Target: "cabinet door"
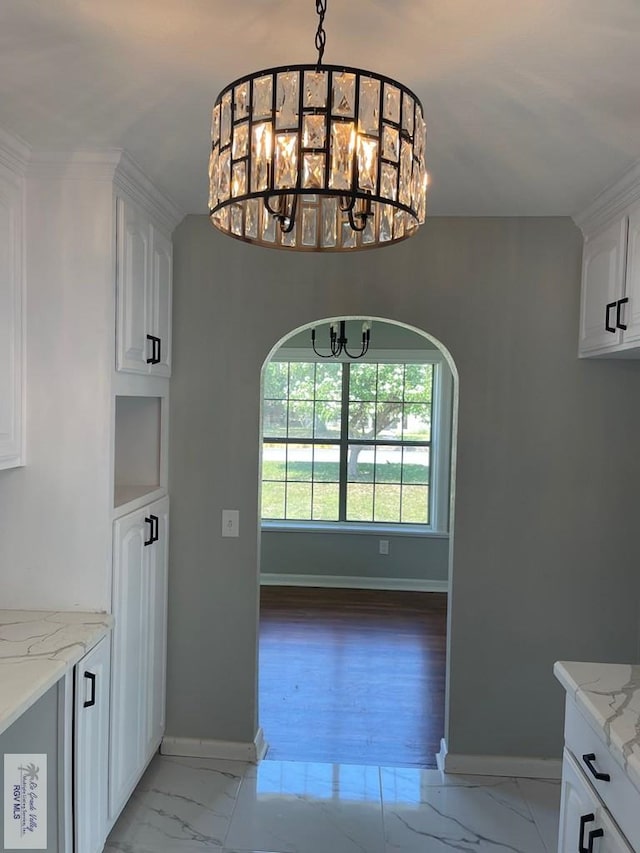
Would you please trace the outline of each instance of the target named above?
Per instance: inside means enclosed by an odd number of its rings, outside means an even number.
[[[147,324],[150,333],[158,338],[159,362],[150,366],[150,372],[155,375],[170,376],[171,372],[171,316],[172,294],[172,242],[152,226],[152,253],[149,304],[150,308],[150,314]]]
[[[626,271],[626,295],[629,301],[622,309],[622,319],[627,328],[623,333],[624,344],[640,341],[640,205],[636,205],[629,213],[627,250]]]
[[[593,853],[634,853],[576,764],[569,752],[564,750],[558,853],[574,853],[582,849],[591,849]]]
[[[146,682],[148,678],[146,663],[148,652],[147,630],[148,614],[148,565],[147,546],[149,527],[145,522],[144,510],[123,517],[114,522],[113,610],[115,625],[113,632],[111,730],[109,778],[109,820],[115,820],[131,793],[144,766],[144,745],[146,741]]]
[[[0,171],[0,470],[22,464],[22,328],[21,213],[22,209],[20,184]]]
[[[103,849],[107,832],[107,800],[110,668],[110,640],[106,637],[76,665],[75,680],[75,723],[74,782],[75,850],[85,853],[100,853]]]
[[[607,316],[606,306],[624,297],[625,258],[628,220],[625,215],[599,234],[592,237],[586,241],[583,256],[579,353],[583,354],[598,350],[606,351],[619,345],[623,339],[620,329],[610,333],[605,327]],[[615,307],[609,311],[609,324],[615,328],[616,311]]]
[[[149,760],[157,749],[164,733],[165,727],[166,657],[167,613],[168,525],[169,515],[169,502],[167,497],[149,506],[149,513],[158,519],[156,529],[157,539],[149,549],[149,574],[148,653],[147,670],[148,674],[146,703],[147,715],[147,738],[145,746],[145,761]]]
[[[117,210],[116,238],[117,242],[117,369],[123,371],[148,374],[147,358],[152,356],[151,343],[147,338],[147,321],[150,311],[149,301],[150,259],[150,225],[147,217],[139,208],[129,201],[119,197],[116,202]]]

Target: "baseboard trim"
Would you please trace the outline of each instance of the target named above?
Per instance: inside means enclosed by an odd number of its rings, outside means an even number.
[[[448,592],[448,580],[429,580],[405,578],[371,578],[355,576],[333,575],[319,575],[276,573],[262,573],[260,577],[260,585],[335,588],[396,590],[401,591]]]
[[[188,757],[196,757],[257,763],[265,756],[267,749],[267,745],[264,739],[263,730],[259,727],[253,742],[237,742],[208,739],[200,739],[173,737],[164,737],[160,748],[161,754]]]
[[[561,779],[562,760],[514,756],[453,754],[448,751],[446,743],[443,738],[440,751],[436,756],[437,767],[444,773],[474,775],[516,777],[552,780]]]

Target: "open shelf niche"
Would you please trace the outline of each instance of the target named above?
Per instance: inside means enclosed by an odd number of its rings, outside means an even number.
[[[162,468],[162,411],[163,401],[161,397],[117,396],[115,413],[114,506],[116,508],[156,491],[163,485]]]

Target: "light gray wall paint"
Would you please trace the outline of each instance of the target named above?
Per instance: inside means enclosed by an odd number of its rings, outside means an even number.
[[[341,532],[337,533],[263,529],[261,540],[261,573],[302,575],[345,576],[369,579],[408,579],[445,581],[448,576],[448,539],[444,538],[409,536],[394,536],[388,533],[370,534]],[[389,543],[389,556],[379,555],[379,539],[387,539]]]
[[[342,314],[387,317],[423,328],[446,346],[455,360],[460,380],[455,536],[453,545],[448,739],[452,753],[559,756],[562,742],[562,691],[551,674],[554,659],[629,661],[637,652],[638,589],[636,516],[640,473],[637,426],[640,421],[640,366],[634,362],[577,360],[581,235],[569,219],[430,219],[415,237],[397,246],[353,255],[292,254],[251,247],[218,234],[204,217],[188,217],[175,233],[174,374],[171,399],[171,461],[172,495],[168,706],[168,735],[245,741],[253,738],[256,722],[256,622],[258,599],[258,460],[260,369],[271,348],[292,330],[312,321]],[[221,509],[240,509],[240,538],[220,538]]]

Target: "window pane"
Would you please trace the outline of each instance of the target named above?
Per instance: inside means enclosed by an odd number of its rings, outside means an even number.
[[[375,488],[374,520],[380,522],[400,522],[400,485],[376,485]]]
[[[339,439],[341,432],[341,403],[319,400],[316,401],[315,416],[315,437],[320,438],[332,438]]]
[[[353,402],[349,404],[349,438],[374,438],[373,432],[375,423],[375,404],[364,402]]]
[[[262,518],[285,519],[285,484],[283,483],[264,481],[262,487]]]
[[[340,450],[338,445],[316,445],[314,448],[314,458],[313,477],[314,481],[339,482],[339,468]]]
[[[278,399],[282,400],[287,398],[288,379],[288,363],[284,362],[272,362],[266,366],[264,376],[264,395],[265,399]]]
[[[404,378],[404,364],[378,364],[378,371],[377,396],[378,401],[393,401],[400,402],[403,400]]]
[[[286,402],[275,400],[265,400],[263,404],[263,435],[273,437],[286,437],[287,423],[287,409]]]
[[[373,482],[374,476],[375,447],[364,445],[350,444],[348,450],[347,473],[347,480],[350,482]]]
[[[306,402],[297,401],[289,403],[288,416],[289,414],[288,427],[288,437],[311,438],[313,435],[313,411],[314,409],[312,401]]]
[[[297,362],[291,362],[289,365],[289,398],[300,400],[313,400],[314,396],[315,368],[315,363]]]
[[[262,464],[262,476],[264,480],[285,480],[286,476],[286,445],[282,444],[270,444],[266,443],[263,445]]]
[[[343,365],[340,363],[323,363],[316,366],[316,399],[340,401],[342,390],[342,375]]]
[[[349,483],[347,487],[347,520],[352,521],[371,521],[373,518],[373,485],[357,483]]]
[[[310,483],[288,483],[286,487],[286,517],[289,519],[298,519],[309,520],[311,517],[311,503],[312,487]]]
[[[376,452],[375,479],[377,483],[385,482],[390,483],[400,483],[402,470],[402,447],[396,446],[377,445]]]
[[[402,506],[401,521],[412,523],[429,523],[429,489],[425,486],[414,486],[402,486]]]
[[[402,403],[385,402],[383,403],[378,403],[376,409],[376,438],[384,438],[398,440],[402,440]]]
[[[410,402],[430,402],[432,398],[433,365],[411,364],[407,364],[405,371],[405,401]]]
[[[287,449],[287,481],[312,481],[313,448],[312,445],[290,444]]]
[[[350,400],[361,401],[375,401],[376,393],[377,365],[366,363],[350,364],[349,397]]]
[[[403,482],[407,484],[416,484],[427,485],[429,482],[430,464],[430,448],[426,447],[405,447],[403,450]]]
[[[403,440],[413,440],[430,441],[431,417],[431,408],[429,404],[418,404],[414,403],[405,405],[404,410],[404,423]]]
[[[313,489],[313,520],[319,520],[334,521],[338,520],[339,514],[339,487],[338,483],[315,483]]]

